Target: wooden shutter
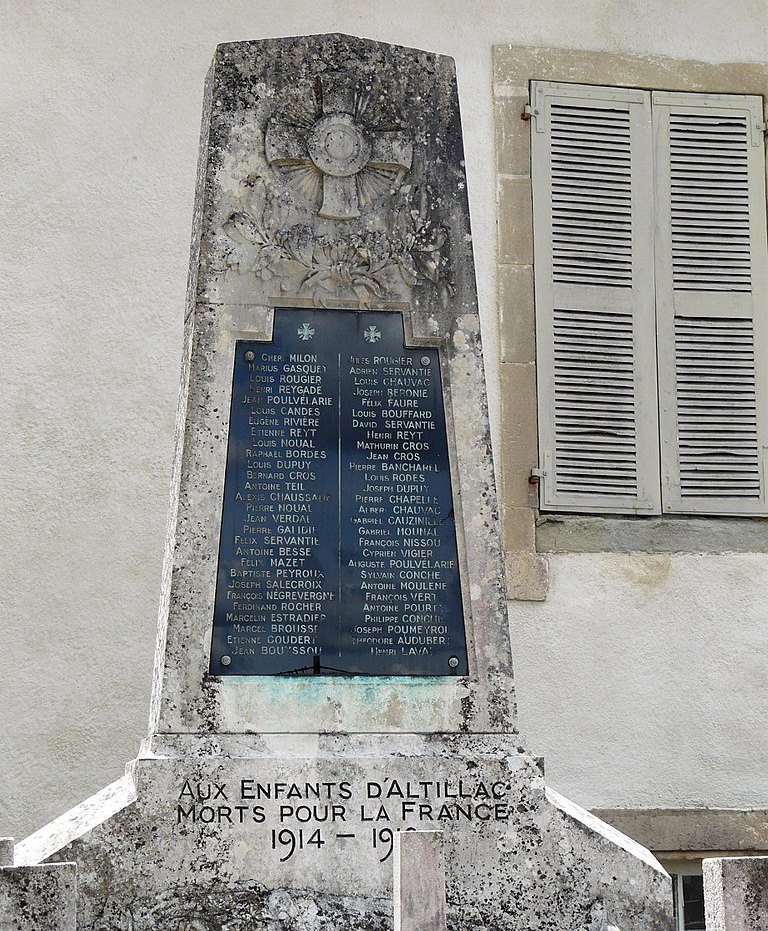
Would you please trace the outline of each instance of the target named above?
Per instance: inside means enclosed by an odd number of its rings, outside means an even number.
[[[630,513],[660,513],[653,270],[652,149],[650,94],[644,91],[565,84],[532,82],[532,163],[540,465],[544,472],[541,484],[541,508],[571,511]]]
[[[663,511],[677,513],[766,514],[765,469],[768,409],[766,339],[768,253],[766,243],[765,163],[761,98],[695,94],[653,93],[657,199],[656,238],[656,274]]]

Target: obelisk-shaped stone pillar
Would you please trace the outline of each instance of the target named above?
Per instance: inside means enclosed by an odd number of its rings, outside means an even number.
[[[426,733],[511,732],[515,730],[513,684],[458,101],[453,60],[429,53],[334,35],[220,46],[209,77],[188,313],[173,529],[169,540],[151,731],[153,748],[170,748],[209,733]],[[369,320],[355,339],[345,337],[341,362],[345,375],[369,368],[357,381],[374,381],[373,411],[391,410],[392,417],[373,417],[373,454],[381,500],[385,540],[401,558],[423,527],[398,537],[386,522],[394,506],[424,509],[418,489],[396,492],[434,474],[413,471],[419,461],[397,459],[389,444],[446,442],[434,464],[452,484],[438,521],[451,515],[456,539],[455,568],[440,577],[414,581],[458,584],[462,655],[458,674],[446,663],[440,675],[388,675],[384,661],[367,676],[237,677],[211,653],[211,631],[221,565],[222,527],[237,502],[224,499],[228,444],[232,442],[233,373],[239,342],[272,342],[276,308],[292,308],[296,333],[305,323],[312,335],[285,348],[311,357],[326,331],[340,328],[332,311]],[[263,466],[242,494],[291,495],[291,481],[281,447],[255,447],[249,461]],[[418,391],[426,367],[431,369],[431,386],[441,382],[438,401],[444,429],[419,430],[430,407],[407,391],[410,381]],[[285,412],[308,405],[263,404],[260,410],[275,410],[253,441],[285,443]],[[273,378],[266,398],[301,399],[284,371],[276,381],[257,348],[253,378]],[[365,326],[378,328],[382,312],[402,333],[399,348],[364,341]],[[358,606],[357,625],[348,613],[340,623],[368,629],[385,626],[385,614]],[[262,582],[262,619],[277,569],[277,552],[262,556],[255,569],[273,573]],[[340,399],[347,411],[365,410],[352,373]],[[390,556],[368,571],[370,584],[387,583]],[[406,556],[432,574],[436,553],[427,546],[425,558]],[[363,552],[382,548],[355,544],[346,557],[381,562]],[[423,367],[418,346],[435,348],[435,363]],[[248,616],[243,600],[229,599],[230,616]],[[425,627],[402,619],[424,611],[394,611],[398,626]],[[354,536],[359,528],[345,512],[341,536]],[[338,549],[338,538],[326,533],[314,548]],[[304,479],[299,494],[312,495],[320,486],[318,480]],[[396,595],[409,569],[395,569]],[[339,393],[331,383],[321,386],[336,405]],[[379,648],[406,646],[380,636]],[[349,442],[367,441],[366,434],[349,431]],[[268,648],[269,624],[255,648]],[[348,460],[341,462],[343,480],[350,476]],[[331,666],[347,668],[337,655]],[[417,408],[394,406],[415,400]]]

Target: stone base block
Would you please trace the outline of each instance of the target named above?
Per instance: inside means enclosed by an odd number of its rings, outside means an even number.
[[[0,867],[12,866],[14,861],[14,838],[0,838]]]
[[[441,831],[401,831],[395,835],[394,862],[394,931],[446,931],[445,866]]]
[[[609,923],[628,931],[671,928],[671,880],[647,851],[545,788],[539,762],[519,748],[515,735],[249,735],[204,740],[171,736],[155,746],[155,756],[136,760],[130,777],[136,796],[123,781],[103,795],[104,817],[88,802],[17,847],[17,863],[66,858],[79,864],[79,930],[189,928],[198,931],[314,931],[333,926],[352,931],[385,931],[392,926],[394,839],[398,830],[442,830],[446,872],[447,926],[452,929],[482,928],[601,931]]]
[[[76,931],[76,867],[74,863],[58,863],[50,865],[0,868],[0,928],[4,931]]]
[[[768,857],[737,857],[733,858],[712,858],[703,860],[703,869],[706,915],[706,924],[708,931],[768,931]]]

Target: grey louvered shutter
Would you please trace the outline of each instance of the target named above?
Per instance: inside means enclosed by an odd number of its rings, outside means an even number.
[[[537,364],[540,465],[543,471],[540,506],[545,509],[616,513],[660,513],[660,499],[653,268],[652,145],[650,93],[633,90],[532,81],[532,163]]]
[[[766,514],[765,470],[768,408],[766,341],[768,255],[766,241],[765,163],[761,98],[712,95],[653,93],[653,111],[657,173],[656,274],[663,511],[681,513]]]

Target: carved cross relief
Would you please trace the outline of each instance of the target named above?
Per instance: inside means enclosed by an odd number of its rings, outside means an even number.
[[[401,129],[377,115],[369,92],[343,87],[333,88],[332,83],[318,78],[310,91],[301,95],[278,116],[268,122],[265,137],[265,151],[268,164],[280,172],[298,193],[316,206],[320,217],[343,220],[359,217],[361,209],[397,189],[411,166],[413,150],[411,141]]]

